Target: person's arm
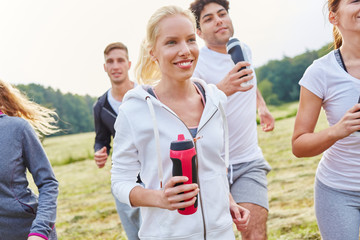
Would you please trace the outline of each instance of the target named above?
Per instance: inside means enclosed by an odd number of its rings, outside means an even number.
[[[300,94],[300,98],[298,112],[296,117],[292,139],[292,151],[295,156],[300,157],[308,157],[315,156],[322,153],[330,147],[337,141],[360,129],[360,108],[360,104],[357,104],[347,111],[340,121],[334,125],[321,131],[314,133],[314,130],[318,119],[322,104],[322,100],[317,96],[304,87],[301,87]]]
[[[176,176],[178,177],[173,177],[165,184],[164,189],[160,190],[156,190],[146,189],[138,186],[132,189],[130,193],[130,202],[132,206],[143,207],[156,207],[170,210],[174,210],[188,207],[194,204],[196,200],[196,196],[199,192],[198,184],[183,184],[175,187],[175,183],[182,183],[188,181],[188,178],[183,176]]]
[[[260,121],[260,124],[264,132],[268,132],[273,130],[275,125],[275,121],[273,117],[267,107],[266,103],[263,98],[261,93],[257,87],[256,92],[256,100],[258,113]]]
[[[233,221],[239,231],[245,231],[247,228],[248,224],[250,220],[250,212],[248,209],[244,208],[237,204],[230,193],[229,195],[230,205],[230,210]]]
[[[111,133],[106,127],[102,121],[100,116],[101,108],[100,103],[99,105],[98,102],[94,105],[93,109],[94,117],[95,135],[96,133],[95,140],[94,149],[95,153],[94,154],[94,158],[95,162],[99,168],[100,168],[104,167],[108,158],[109,150],[110,152]]]
[[[42,237],[46,239],[52,230],[55,224],[58,192],[58,183],[53,172],[51,165],[41,144],[35,132],[29,124],[26,124],[23,130],[23,134],[22,145],[24,162],[29,171],[32,175],[39,192],[38,205],[35,218],[30,229],[29,237],[34,236]]]
[[[216,86],[228,96],[229,96],[239,91],[244,92],[249,90],[254,86],[252,85],[247,86],[242,88],[241,84],[250,80],[253,79],[252,70],[248,68],[246,68],[240,71],[238,70],[242,67],[250,66],[251,65],[247,62],[238,62],[234,67],[225,77],[224,79],[219,82]],[[249,76],[243,76],[247,74]]]
[[[114,148],[112,157],[113,163],[111,171],[111,177],[112,191],[114,195],[119,201],[135,207],[143,206],[147,206],[163,208],[171,210],[189,206],[194,203],[196,198],[194,197],[199,191],[197,184],[185,184],[175,187],[176,183],[187,181],[187,177],[172,177],[165,185],[163,189],[156,190],[143,188],[142,186],[136,183],[137,176],[140,171],[140,163],[138,159],[138,151],[135,145],[135,139],[128,120],[121,110],[120,111],[115,124],[115,129]],[[190,191],[189,193],[181,194],[177,194],[186,191]],[[155,163],[156,161],[156,156],[153,156]],[[187,199],[193,199],[186,203]],[[179,201],[185,201],[182,203]]]

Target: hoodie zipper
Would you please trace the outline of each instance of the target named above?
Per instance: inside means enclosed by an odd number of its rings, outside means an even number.
[[[206,226],[204,212],[202,200],[202,198],[201,196],[199,200],[201,207],[201,213],[203,221],[204,236],[204,240],[206,240]],[[175,113],[171,111],[167,108],[163,106],[162,106],[163,108],[182,122],[190,134],[192,137],[192,135],[189,129],[186,125]],[[198,134],[209,121],[211,120],[218,110],[219,109],[216,109],[206,122],[203,125],[200,129],[199,128],[195,137],[196,138]],[[197,153],[197,149],[196,140],[195,142],[193,137],[192,140],[196,151]],[[198,161],[196,162],[197,166],[197,174],[199,175],[198,172]],[[198,181],[198,185],[200,189],[200,181]],[[199,193],[200,197],[201,195],[201,190]],[[199,176],[198,177],[199,180]]]
[[[118,117],[111,112],[111,111],[104,107],[103,106],[103,110],[104,110],[109,114],[116,119]]]

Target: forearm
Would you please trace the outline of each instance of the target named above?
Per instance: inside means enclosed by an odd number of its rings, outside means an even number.
[[[293,154],[297,157],[310,157],[318,155],[322,153],[334,144],[339,138],[334,134],[333,127],[331,127],[324,130],[320,131],[316,133],[305,133],[292,140],[292,148]]]
[[[133,189],[138,187],[143,188],[137,183],[136,182],[139,171],[137,167],[133,166],[134,168],[123,166],[125,165],[120,163],[119,164],[118,159],[115,158],[113,162],[112,168],[111,171],[111,186],[113,195],[121,202],[129,205],[133,205],[132,204],[130,200],[130,194]],[[116,154],[115,152],[115,156],[116,158]],[[114,153],[113,156],[114,158]]]
[[[358,118],[358,115],[353,116],[353,112],[357,111],[359,108],[354,108],[350,110],[334,125],[318,132],[314,133],[319,116],[322,104],[322,99],[317,96],[305,88],[301,86],[300,96],[300,100],[297,115],[296,117],[292,139],[292,151],[295,156],[300,157],[310,157],[318,155],[322,153],[330,147],[337,141],[347,136],[353,132],[351,121],[352,118]]]
[[[257,87],[256,92],[256,99],[257,109],[259,109],[266,108],[267,109],[266,103],[262,96],[262,95],[259,89]]]
[[[102,142],[96,142],[95,140],[94,148],[94,152],[96,152],[103,148],[105,146],[106,146],[108,151],[109,147],[108,149],[109,144],[106,144]]]
[[[160,202],[161,196],[161,190],[146,189],[142,187],[139,186],[135,186],[131,191],[129,196],[130,200],[131,206],[138,207],[156,207],[160,208],[162,206]]]
[[[96,131],[95,142],[94,146],[94,150],[95,152],[99,150],[105,146],[107,149],[107,154],[109,154],[111,147],[110,145],[111,141],[111,133],[109,132],[105,129],[101,130],[103,131]]]
[[[226,90],[223,85],[223,83],[221,80],[217,85],[216,83],[217,88],[222,91],[227,95],[225,96],[229,96],[230,95]]]
[[[31,229],[30,230],[30,234],[34,234],[37,235],[41,234],[41,236],[48,236],[52,230],[55,224],[56,218],[56,212],[57,204],[56,197],[52,196],[48,196],[51,194],[52,195],[56,195],[57,197],[57,189],[53,189],[51,193],[46,196],[40,196],[45,194],[41,193],[40,194],[39,199],[39,203],[36,214],[36,217],[32,223]],[[43,200],[45,199],[43,198],[49,198],[47,199]]]
[[[196,200],[196,196],[199,192],[198,184],[181,184],[178,186],[174,186],[187,181],[188,181],[188,178],[183,176],[177,176],[171,178],[165,185],[163,189],[156,190],[150,189],[146,189],[139,186],[132,188],[129,194],[129,201],[131,206],[144,207],[154,207],[171,210],[174,210],[188,207],[194,204]]]
[[[235,203],[236,204],[235,200],[233,198],[231,193],[229,193],[229,199],[230,205]]]
[[[94,108],[94,117],[95,137],[94,151],[96,152],[106,146],[107,150],[107,154],[109,154],[110,149],[111,137],[111,133],[109,130],[101,120],[99,109]]]
[[[267,107],[265,102],[259,90],[260,89],[256,89],[256,95],[257,111],[259,118],[261,127],[264,132],[268,132],[273,130],[275,126],[275,120],[274,118]]]
[[[36,217],[33,222],[30,231],[32,233],[38,233],[42,234],[46,236],[50,233],[55,224],[56,218],[57,205],[58,189],[58,182],[53,175],[51,169],[46,172],[49,172],[48,176],[43,176],[46,178],[40,182],[40,183],[36,180],[36,185],[37,183],[39,193],[38,204],[36,215]],[[33,175],[34,178],[36,179],[37,177]]]

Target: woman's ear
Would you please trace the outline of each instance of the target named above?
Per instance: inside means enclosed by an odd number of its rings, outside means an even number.
[[[335,13],[331,11],[330,10],[328,18],[330,23],[334,25],[337,25],[338,23],[338,15]]]
[[[153,50],[149,50],[151,51],[149,52],[151,57],[151,61],[156,62],[157,62],[157,59],[154,55]]]

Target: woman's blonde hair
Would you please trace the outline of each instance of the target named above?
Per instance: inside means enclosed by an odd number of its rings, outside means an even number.
[[[148,84],[153,85],[161,79],[161,73],[158,65],[154,60],[153,62],[150,55],[150,51],[154,49],[158,37],[159,31],[159,25],[160,21],[167,17],[176,15],[180,14],[188,18],[192,23],[195,30],[196,24],[195,17],[191,11],[177,6],[165,6],[158,9],[150,18],[147,25],[147,30],[146,37],[143,41],[140,49],[138,61],[135,67],[135,76],[139,84]]]
[[[42,135],[49,135],[55,133],[59,131],[58,127],[55,125],[57,122],[57,115],[54,111],[44,107],[36,103],[31,101],[23,94],[16,88],[7,83],[0,79],[0,110],[9,116],[14,116],[23,118],[27,120],[32,126],[35,130],[39,136]]]

